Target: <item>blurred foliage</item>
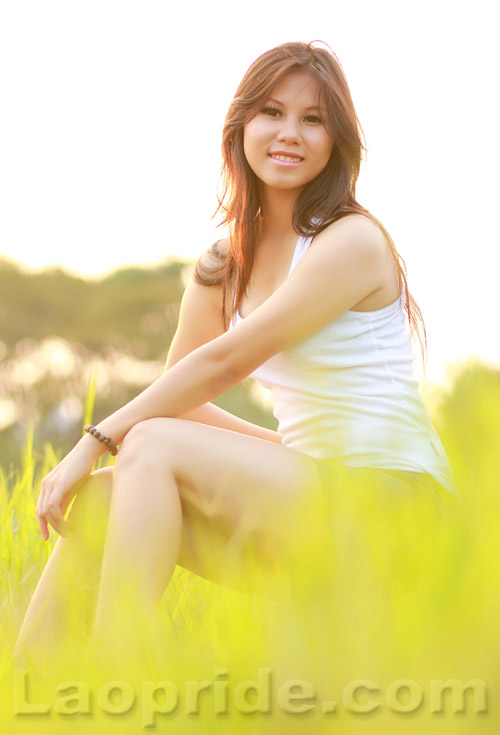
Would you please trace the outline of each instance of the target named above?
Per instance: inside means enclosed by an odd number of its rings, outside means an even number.
[[[93,419],[96,423],[129,401],[162,374],[169,347],[177,326],[180,303],[191,263],[170,261],[151,268],[128,267],[95,280],[87,280],[58,269],[49,269],[36,273],[27,273],[13,263],[0,259],[0,465],[7,469],[17,460],[29,426],[34,425],[34,451],[42,454],[45,442],[50,441],[65,455],[79,438],[84,423],[85,399],[92,371],[96,374],[96,392]],[[213,402],[219,406],[249,421],[274,429],[277,423],[270,411],[252,398],[251,381],[245,381]]]
[[[500,496],[500,463],[499,459],[500,433],[500,370],[497,366],[484,363],[476,359],[470,359],[464,363],[456,365],[449,377],[449,385],[447,389],[443,389],[436,405],[434,420],[448,454],[455,457],[456,472],[469,486],[475,488],[473,499],[491,503]]]
[[[100,279],[88,280],[53,267],[36,273],[27,273],[10,261],[0,259],[0,338],[9,349],[24,337],[39,341],[54,335],[82,345],[92,352],[102,352],[112,345],[122,346],[125,339],[135,355],[144,359],[155,359],[166,350],[176,329],[180,301],[184,289],[183,274],[188,264],[170,260],[153,268],[130,267],[118,270]]]

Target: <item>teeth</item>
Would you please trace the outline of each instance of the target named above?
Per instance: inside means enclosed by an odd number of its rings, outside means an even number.
[[[300,157],[291,157],[280,155],[272,154],[271,157],[275,159],[287,162],[298,162],[302,160]]]

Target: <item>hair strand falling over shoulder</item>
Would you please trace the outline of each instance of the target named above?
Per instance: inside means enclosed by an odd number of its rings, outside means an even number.
[[[294,207],[293,226],[298,235],[316,235],[333,222],[352,213],[363,214],[374,222],[384,234],[392,252],[399,276],[400,292],[404,283],[405,302],[404,306],[412,337],[418,336],[425,375],[426,329],[421,311],[407,287],[406,266],[386,228],[365,208],[356,201],[355,190],[363,154],[366,150],[364,135],[356,113],[344,71],[334,52],[322,41],[284,43],[264,53],[249,67],[237,89],[225,119],[222,138],[221,190],[215,215],[220,215],[220,225],[227,225],[229,236],[227,243],[220,239],[195,263],[194,280],[203,285],[221,287],[221,309],[225,329],[238,308],[246,292],[254,263],[255,250],[261,224],[257,180],[246,160],[243,147],[243,126],[257,114],[275,86],[289,73],[305,71],[314,76],[318,83],[323,104],[327,110],[326,125],[335,140],[327,167],[301,190]]]

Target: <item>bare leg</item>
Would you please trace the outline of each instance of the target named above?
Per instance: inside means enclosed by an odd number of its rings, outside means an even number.
[[[71,531],[65,538],[59,537],[40,579],[31,600],[16,642],[14,657],[17,664],[21,664],[28,656],[32,657],[36,651],[42,655],[54,652],[69,639],[91,633],[88,629],[93,618],[97,596],[103,547],[113,480],[113,467],[95,471],[80,488],[68,515]]]
[[[172,475],[165,473],[161,464],[136,461],[122,448],[123,456],[117,469],[104,550],[101,578],[95,621],[94,635],[97,642],[117,639],[119,648],[123,638],[130,645],[138,624],[142,620],[152,624],[151,614],[155,612],[177,563],[182,535],[182,508],[176,483]]]
[[[109,467],[92,473],[87,481],[81,486],[68,515],[71,531],[65,538],[59,537],[32,596],[15,645],[14,664],[19,667],[34,660],[53,661],[53,654],[59,650],[65,651],[68,641],[75,641],[77,647],[87,643],[91,636],[95,616],[106,531],[113,487],[113,468]],[[210,579],[210,570],[218,570],[215,581],[228,582],[227,572],[218,561],[222,558],[228,542],[227,535],[216,525],[206,521],[201,515],[190,513],[187,508],[183,510],[182,535],[177,563],[195,573]],[[248,577],[241,568],[236,576],[244,590],[251,591],[245,583]],[[139,486],[145,480],[141,476]]]
[[[289,542],[294,539],[300,551],[300,529],[286,526],[292,518],[290,513],[301,489],[306,491],[308,503],[318,492],[316,469],[307,456],[264,441],[178,419],[159,419],[164,446],[158,452],[158,443],[149,461],[135,463],[137,443],[129,444],[129,457],[122,449],[117,470],[124,475],[124,487],[135,478],[134,504],[129,502],[132,534],[120,536],[129,558],[140,559],[146,572],[130,587],[136,591],[135,604],[142,610],[159,602],[175,563],[207,579],[250,593],[261,594],[260,579],[253,577],[256,561],[270,569],[280,554],[292,568],[295,563]],[[94,472],[80,489],[67,518],[73,531],[65,538],[59,538],[35,591],[18,637],[15,654],[18,664],[22,665],[25,651],[31,659],[35,651],[51,653],[77,631],[87,640],[94,616],[102,558],[114,481],[112,467]],[[106,575],[109,581],[100,585],[101,620],[105,619],[106,608],[111,609],[120,584],[108,559]],[[253,476],[254,488],[248,488],[239,467],[231,467],[230,456],[244,460],[244,466]],[[158,520],[154,490],[159,493],[159,506],[168,516],[154,538],[152,532]],[[141,534],[133,534],[139,508],[146,508],[143,522],[147,525]],[[170,457],[161,480],[156,459],[166,454]],[[172,488],[174,484],[181,501],[182,519]],[[121,531],[116,535],[110,534],[109,545],[117,544]],[[149,565],[146,555],[148,547],[153,562]],[[180,546],[178,535],[176,523],[181,525]],[[121,620],[124,610],[120,609],[116,620]],[[156,481],[149,468],[157,473]]]
[[[135,426],[127,435],[115,467],[115,481],[105,546],[94,633],[97,642],[111,641],[128,643],[131,630],[124,626],[126,616],[132,626],[155,611],[177,563],[182,563],[183,506],[219,528],[227,536],[226,554],[218,563],[227,566],[227,579],[231,579],[230,568],[242,570],[241,560],[250,551],[255,553],[263,567],[287,561],[292,568],[304,553],[304,545],[311,536],[312,527],[307,525],[307,513],[298,514],[297,510],[318,501],[321,494],[316,466],[306,455],[276,444],[228,431],[179,419],[152,419]],[[213,577],[209,568],[205,576]]]

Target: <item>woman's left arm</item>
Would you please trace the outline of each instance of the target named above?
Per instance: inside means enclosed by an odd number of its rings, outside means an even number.
[[[232,329],[189,353],[135,398],[98,424],[98,430],[111,438],[118,446],[135,424],[153,417],[176,417],[186,413],[224,393],[242,380],[273,355],[303,340],[349,309],[364,297],[379,287],[389,260],[390,252],[385,238],[377,227],[365,216],[351,215],[332,224],[316,237],[314,243],[285,282],[261,305]],[[53,510],[56,526],[63,527],[64,499],[70,490],[69,483],[78,481],[91,470],[96,458],[106,451],[106,447],[87,434],[47,477],[46,489],[50,496],[40,507]]]
[[[355,215],[336,222],[320,234],[289,277],[262,305],[230,330],[194,350],[179,361],[134,399],[100,423],[97,428],[119,444],[133,425],[146,419],[159,416],[176,417],[186,413],[226,392],[273,355],[297,343],[314,333],[380,286],[388,261],[389,249],[385,238],[377,227],[363,215]]]

